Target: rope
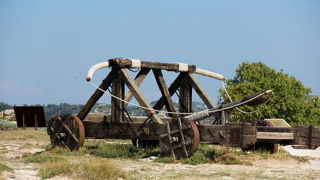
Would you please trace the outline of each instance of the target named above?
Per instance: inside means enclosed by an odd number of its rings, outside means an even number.
[[[133,103],[120,98],[102,89],[98,86],[92,82],[87,82],[91,85],[97,89],[105,93],[114,98],[127,104],[130,104],[139,108],[159,113],[169,114],[184,115],[194,115],[204,113],[202,112],[206,111],[206,113],[212,113],[216,112],[221,111],[235,107],[239,112],[246,114],[250,114],[258,112],[261,109],[254,110],[256,111],[248,112],[240,110],[237,106],[244,104],[253,100],[261,96],[262,95],[260,95],[248,100],[241,103],[227,108],[215,109],[210,110],[210,109],[193,113],[192,113],[172,112],[159,110],[155,110],[155,109],[142,106],[138,104]],[[230,101],[233,102],[227,90],[223,81],[221,81],[225,92]]]
[[[110,96],[114,98],[127,104],[130,104],[137,107],[147,110],[154,111],[158,113],[173,114],[182,115],[186,115],[195,114],[193,113],[189,113],[175,112],[171,112],[159,110],[155,110],[155,109],[142,106],[139,105],[125,100],[118,97],[102,89],[95,84],[91,82],[87,82],[90,84],[101,91],[108,94]]]
[[[245,111],[242,110],[237,107],[236,106],[236,110],[237,110],[242,113],[245,114],[252,114],[257,112],[261,110],[261,108],[258,109],[254,111],[249,112]],[[221,81],[222,85],[227,96],[232,103],[233,101],[227,90],[223,81]],[[267,101],[263,104],[265,104],[269,101]]]

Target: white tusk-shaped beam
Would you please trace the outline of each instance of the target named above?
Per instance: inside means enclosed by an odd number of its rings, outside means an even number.
[[[86,79],[88,82],[92,80],[93,75],[95,72],[96,71],[103,68],[109,67],[109,62],[103,62],[96,64],[91,67],[88,72],[87,75]]]
[[[224,81],[225,79],[225,77],[223,75],[213,72],[205,70],[198,68],[196,68],[195,72],[196,74],[200,74],[206,76],[214,78],[218,80]]]

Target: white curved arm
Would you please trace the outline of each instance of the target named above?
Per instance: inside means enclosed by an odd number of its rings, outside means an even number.
[[[198,68],[197,67],[195,73],[198,74],[199,74],[210,77],[214,78],[218,80],[224,81],[225,79],[225,77],[223,75],[213,72],[205,70]]]
[[[96,71],[103,68],[109,67],[109,62],[102,62],[97,64],[96,64],[91,67],[88,72],[87,75],[86,79],[88,82],[91,81],[94,73]]]

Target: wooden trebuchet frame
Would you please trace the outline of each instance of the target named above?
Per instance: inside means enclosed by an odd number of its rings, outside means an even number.
[[[96,70],[104,68],[111,68],[111,71],[101,83],[78,114],[70,116],[61,116],[63,121],[57,121],[58,117],[53,117],[54,127],[48,125],[48,132],[52,140],[52,144],[64,146],[72,150],[78,149],[83,143],[76,145],[78,141],[72,140],[80,137],[79,141],[83,142],[82,136],[89,138],[103,139],[108,138],[138,140],[142,144],[151,146],[155,143],[160,145],[162,152],[166,155],[171,155],[175,158],[182,158],[191,156],[197,149],[199,143],[223,144],[224,145],[240,147],[244,149],[249,148],[254,148],[257,143],[265,145],[269,148],[270,152],[276,152],[274,144],[290,144],[305,148],[317,148],[320,144],[320,128],[311,126],[287,127],[277,127],[273,126],[257,125],[257,123],[240,123],[228,122],[226,114],[228,110],[245,104],[250,105],[257,105],[267,101],[272,95],[272,91],[268,90],[249,95],[237,101],[217,106],[196,78],[195,73],[219,80],[225,80],[223,75],[198,68],[194,65],[190,65],[181,63],[168,63],[150,62],[133,59],[117,59],[109,60],[95,65],[90,68],[87,75],[87,81],[91,81]],[[140,88],[145,78],[152,71],[155,81],[161,93],[161,97],[152,105],[144,95]],[[92,108],[105,92],[112,96],[111,101],[111,114],[102,114],[92,119],[88,114]],[[195,113],[192,112],[192,89],[196,92],[208,109],[204,111]],[[138,106],[144,110],[146,116],[133,116],[128,113],[126,109],[133,96],[139,104]],[[177,76],[169,86],[163,76],[162,70],[178,72]],[[64,121],[71,122],[73,131],[67,133],[63,132],[58,132],[66,128],[59,127]],[[136,74],[135,78],[132,78],[126,70],[138,67],[140,69]],[[179,108],[176,107],[172,98],[173,94],[178,94]],[[211,124],[202,124],[202,120],[212,116]],[[78,124],[83,126],[84,132],[77,132],[78,128],[73,126]],[[71,121],[78,118],[82,123],[75,121]],[[166,110],[162,110],[164,106]],[[67,138],[70,142],[66,142]],[[69,148],[67,144],[71,144]]]

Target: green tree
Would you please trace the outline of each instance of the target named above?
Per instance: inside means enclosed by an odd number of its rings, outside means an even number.
[[[243,96],[264,90],[273,90],[274,92],[273,96],[267,104],[259,105],[259,107],[242,106],[240,109],[246,111],[253,111],[259,108],[260,110],[255,113],[249,114],[243,114],[235,109],[231,110],[231,118],[235,121],[250,121],[259,120],[267,118],[278,118],[285,119],[289,124],[294,125],[300,124],[309,125],[320,125],[320,97],[311,97],[311,89],[304,86],[302,82],[298,80],[294,77],[287,74],[282,70],[279,72],[269,67],[261,62],[250,63],[248,62],[243,62],[236,70],[236,74],[234,78],[226,81],[227,85],[227,90],[233,100],[241,99]],[[230,102],[224,90],[225,89],[220,89],[221,96],[220,97],[220,102],[225,103]]]

